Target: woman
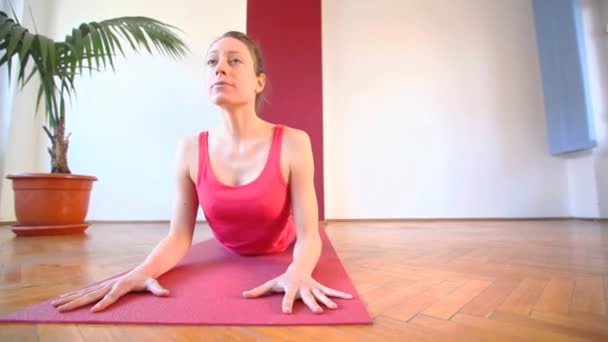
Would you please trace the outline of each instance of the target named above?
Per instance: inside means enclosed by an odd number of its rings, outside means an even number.
[[[170,292],[158,283],[156,278],[173,268],[186,253],[191,245],[199,202],[215,237],[227,248],[239,254],[249,255],[282,252],[295,242],[292,262],[283,274],[243,293],[244,298],[255,298],[270,292],[283,292],[282,311],[290,314],[295,300],[300,298],[314,313],[323,313],[322,305],[333,309],[338,307],[329,297],[349,299],[351,295],[326,287],[311,277],[320,255],[321,243],[318,228],[318,210],[313,180],[314,166],[309,136],[303,131],[267,122],[258,117],[257,113],[267,81],[260,52],[255,43],[243,33],[231,31],[224,34],[212,44],[206,57],[208,94],[212,102],[221,108],[223,124],[214,129],[182,140],[177,150],[176,197],[168,235],[156,246],[143,263],[124,275],[81,290],[62,295],[51,303],[61,312],[99,301],[90,309],[95,312],[105,309],[122,296],[132,291],[148,291],[158,296],[167,296]]]

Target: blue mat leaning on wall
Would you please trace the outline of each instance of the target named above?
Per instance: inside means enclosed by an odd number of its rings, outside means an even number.
[[[583,26],[580,0],[533,0],[533,6],[536,32],[543,87],[547,132],[550,152],[555,155],[593,148],[597,145],[592,111],[586,62],[586,50],[583,32]]]

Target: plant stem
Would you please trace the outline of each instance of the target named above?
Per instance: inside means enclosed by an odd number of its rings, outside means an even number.
[[[65,116],[61,116],[57,125],[54,130],[54,134],[51,133],[46,126],[43,126],[44,129],[52,143],[52,147],[47,149],[51,157],[51,173],[56,173],[71,174],[67,161],[67,154],[69,143],[69,136],[65,137]]]

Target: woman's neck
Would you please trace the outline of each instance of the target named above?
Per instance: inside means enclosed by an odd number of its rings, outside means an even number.
[[[237,108],[233,109],[224,109],[222,114],[223,124],[219,128],[223,136],[224,136],[237,145],[242,142],[253,139],[260,136],[261,132],[267,128],[268,124],[267,122],[259,118],[256,113],[252,108]]]

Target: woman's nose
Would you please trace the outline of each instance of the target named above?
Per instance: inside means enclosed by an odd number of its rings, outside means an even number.
[[[226,64],[223,60],[219,60],[216,65],[215,69],[215,73],[216,75],[221,74],[225,75],[226,73]]]

